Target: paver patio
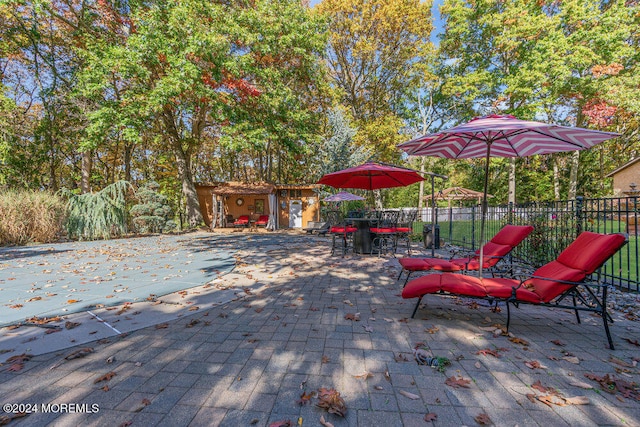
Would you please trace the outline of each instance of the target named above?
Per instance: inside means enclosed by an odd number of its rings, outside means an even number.
[[[495,425],[640,425],[640,403],[637,389],[626,396],[601,390],[599,384],[584,374],[607,375],[636,384],[640,382],[637,364],[640,323],[615,312],[612,330],[616,351],[608,350],[600,318],[585,316],[579,325],[571,312],[526,306],[512,312],[511,337],[526,341],[528,345],[496,332],[506,316],[481,302],[431,296],[413,319],[409,318],[415,301],[401,300],[397,259],[354,255],[330,257],[330,238],[286,233],[255,234],[235,233],[215,236],[217,244],[237,247],[238,266],[230,273],[195,288],[136,304],[118,314],[123,304],[108,312],[107,323],[128,333],[91,333],[101,322],[72,313],[60,322],[62,331],[46,334],[49,329],[31,326],[0,330],[0,403],[25,404],[85,404],[81,412],[34,413],[11,421],[10,425],[173,425],[265,426],[289,419],[293,425],[318,426],[321,415],[335,426],[424,426],[426,414],[436,414],[435,425],[478,425],[476,418],[484,413]],[[304,406],[297,403],[303,395],[324,387],[338,390],[349,408],[344,419],[316,406],[317,396]],[[416,363],[411,350],[421,342],[435,355],[449,358],[452,362],[445,373]],[[468,389],[444,384],[450,378],[468,380]],[[28,346],[46,349],[54,341],[58,344],[54,352],[31,352]],[[19,362],[5,362],[10,357],[22,354],[38,354]],[[569,404],[558,396],[586,398],[582,404]],[[66,321],[81,323],[76,329],[63,328]],[[202,238],[202,232],[182,237]],[[360,321],[348,320],[358,314]],[[85,326],[83,335],[75,332]]]

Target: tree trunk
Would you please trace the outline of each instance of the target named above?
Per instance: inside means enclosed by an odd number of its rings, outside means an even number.
[[[128,182],[131,182],[131,162],[133,150],[134,148],[133,144],[131,144],[125,143],[124,152],[124,163],[125,175],[124,179]]]
[[[510,159],[509,169],[508,188],[508,202],[515,204],[516,202],[516,157]]]
[[[190,160],[181,147],[176,147],[174,142],[174,152],[179,176],[182,186],[182,192],[185,198],[186,220],[190,228],[193,228],[201,225],[204,220],[200,208],[199,201],[193,180],[192,174],[190,168]]]
[[[553,182],[554,196],[556,201],[560,201],[560,195],[559,174],[558,159],[554,155],[553,164]]]
[[[83,194],[91,192],[90,181],[91,174],[92,168],[92,154],[90,150],[85,150],[87,151],[82,152],[81,167],[81,190]]]
[[[575,200],[577,193],[577,182],[579,162],[579,158],[580,152],[575,150],[571,155],[571,161],[569,183],[568,192],[567,196],[568,200]]]

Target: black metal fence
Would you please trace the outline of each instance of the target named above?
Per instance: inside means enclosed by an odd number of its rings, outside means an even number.
[[[579,233],[586,230],[603,233],[612,233],[623,232],[629,234],[629,243],[620,251],[600,270],[604,280],[622,289],[636,292],[640,290],[640,274],[638,233],[639,235],[640,203],[638,197],[586,199],[579,198],[575,200],[494,206],[489,206],[486,218],[485,231],[486,241],[505,224],[529,224],[535,227],[532,233],[514,252],[515,256],[533,267],[538,267],[556,258],[561,251],[576,238]],[[422,235],[422,225],[431,223],[434,214],[439,231],[440,240],[472,250],[478,249],[480,242],[481,206],[463,208],[424,208],[419,214],[414,233]]]

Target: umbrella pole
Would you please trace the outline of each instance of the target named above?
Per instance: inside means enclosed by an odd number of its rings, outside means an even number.
[[[481,224],[480,247],[479,270],[479,277],[482,278],[484,257],[483,250],[485,235],[485,221],[487,210],[488,179],[489,169],[490,156],[490,152],[492,141],[487,141],[487,152],[485,166],[485,177],[484,184],[483,199],[481,209]]]
[[[431,234],[432,238],[431,245],[431,254],[432,258],[435,257],[435,244],[436,246],[435,240],[436,236],[435,231],[435,223],[436,225],[435,216],[435,184],[434,186],[435,175],[431,174],[431,213],[432,223]]]

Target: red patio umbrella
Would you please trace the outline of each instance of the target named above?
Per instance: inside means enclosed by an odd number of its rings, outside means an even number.
[[[445,158],[486,158],[482,211],[480,248],[484,243],[484,228],[487,206],[487,193],[489,161],[490,157],[522,157],[534,155],[586,149],[606,140],[618,136],[618,134],[587,129],[561,126],[539,122],[520,120],[511,115],[492,115],[473,119],[468,122],[437,133],[424,135],[397,146],[410,155],[423,156],[433,156]],[[480,255],[480,266],[482,266],[482,249]],[[478,271],[482,275],[482,268]]]
[[[372,190],[406,186],[424,180],[424,178],[416,171],[411,169],[380,163],[368,162],[361,165],[324,175],[318,182],[318,184],[324,184],[336,188],[350,188]]]

